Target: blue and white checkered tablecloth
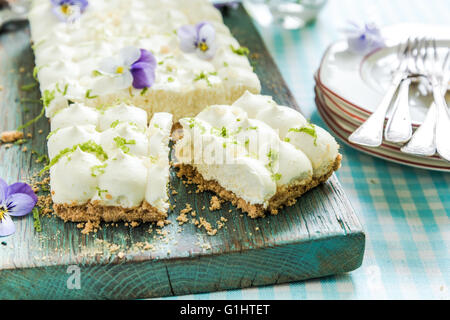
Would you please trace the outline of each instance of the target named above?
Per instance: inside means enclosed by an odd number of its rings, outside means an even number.
[[[362,267],[348,274],[281,285],[177,297],[174,299],[450,299],[450,174],[429,171],[402,166],[365,155],[342,144],[343,166],[337,174],[365,229],[367,238],[365,255]],[[378,22],[380,26],[406,22],[449,25],[450,0],[329,0],[317,23],[299,31],[286,31],[275,27],[259,28],[265,42],[307,118],[326,128],[318,113],[314,101],[314,84],[313,75],[327,46],[343,36],[340,32],[348,20],[366,21],[370,19]]]

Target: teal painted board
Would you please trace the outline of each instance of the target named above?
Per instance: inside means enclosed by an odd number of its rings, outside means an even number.
[[[83,235],[74,223],[64,223],[56,217],[41,217],[42,233],[34,231],[32,215],[16,220],[17,232],[13,236],[0,239],[5,244],[0,244],[0,299],[30,298],[55,299],[67,298],[118,299],[141,298],[188,294],[296,281],[352,271],[361,265],[364,253],[365,237],[363,229],[334,174],[328,182],[303,195],[294,206],[284,209],[276,216],[268,216],[263,219],[250,219],[228,203],[223,203],[221,210],[209,211],[211,192],[195,193],[195,186],[186,186],[171,171],[171,189],[178,191],[169,198],[174,209],[169,214],[170,224],[160,229],[148,223],[134,228],[121,224],[117,226],[105,225],[95,234]],[[40,104],[34,101],[40,97],[37,87],[29,91],[20,90],[21,86],[33,82],[34,59],[29,41],[29,29],[27,24],[21,24],[16,30],[0,34],[0,131],[11,130],[40,114]],[[264,94],[272,95],[278,103],[298,107],[246,12],[241,7],[225,18],[225,22],[242,45],[249,47],[255,70],[261,80]],[[0,176],[10,183],[28,179],[42,168],[42,164],[36,163],[37,156],[29,151],[34,150],[39,154],[46,154],[46,136],[49,130],[48,120],[42,119],[24,131],[33,135],[24,145],[7,148],[0,146]],[[188,202],[197,213],[196,219],[203,218],[217,228],[223,223],[215,236],[209,236],[204,229],[190,223],[179,225],[176,218]],[[28,152],[22,152],[22,146],[28,146]]]

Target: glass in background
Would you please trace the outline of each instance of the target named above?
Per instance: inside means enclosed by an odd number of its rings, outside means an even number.
[[[243,3],[248,13],[262,26],[270,26],[274,24],[278,25],[286,29],[299,29],[312,22],[316,19],[320,11],[324,6],[328,0],[245,0]]]

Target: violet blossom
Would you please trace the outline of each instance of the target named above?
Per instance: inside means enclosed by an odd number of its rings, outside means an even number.
[[[354,22],[350,22],[348,27],[344,31],[347,36],[347,40],[349,48],[352,52],[361,54],[365,54],[371,51],[385,46],[384,40],[382,36],[379,28],[373,23],[367,23],[363,25],[360,25]]]
[[[15,183],[9,186],[4,180],[0,178],[0,237],[8,236],[15,232],[15,225],[11,218],[12,217],[17,217],[24,216],[30,213],[37,203],[37,197],[29,185],[25,183]]]
[[[73,22],[77,20],[86,9],[88,5],[88,0],[51,0],[53,7],[52,11],[61,21],[68,22]]]
[[[189,53],[195,52],[199,57],[206,60],[210,59],[214,56],[216,51],[215,36],[215,29],[210,23],[206,22],[200,22],[194,26],[192,25],[187,25],[180,27],[177,31],[178,36],[180,41],[180,47],[182,51]]]
[[[128,88],[132,86],[136,89],[150,88],[153,84],[155,80],[155,73],[157,62],[152,53],[147,50],[129,46],[122,49],[117,56],[107,58],[100,62],[99,72],[107,78],[103,80],[108,81],[108,84],[104,83],[100,83],[100,86],[104,88],[109,87],[110,90],[119,90]]]

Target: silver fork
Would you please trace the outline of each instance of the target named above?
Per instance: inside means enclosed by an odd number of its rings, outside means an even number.
[[[436,134],[437,112],[437,107],[434,101],[430,106],[423,123],[421,125],[415,132],[408,144],[401,149],[402,152],[412,154],[423,156],[433,156],[436,152]],[[443,61],[442,68],[444,72],[442,83],[441,95],[445,96],[447,89],[447,85],[450,79],[450,72],[448,68],[450,61],[450,49]],[[428,57],[426,52],[422,56],[422,62],[421,67],[425,68],[424,63]],[[428,47],[424,49],[428,52]]]
[[[386,114],[389,109],[393,98],[400,84],[407,76],[408,56],[413,44],[410,38],[403,48],[400,44],[398,53],[399,61],[398,65],[393,75],[390,86],[388,88],[381,102],[377,108],[367,120],[354,132],[348,137],[350,142],[366,146],[377,147],[381,145],[383,137],[383,131]]]
[[[433,40],[433,57],[429,76],[433,91],[434,102],[435,102],[437,109],[437,116],[435,132],[436,145],[436,149],[439,155],[445,160],[450,161],[450,116],[448,107],[443,94],[442,96],[443,86],[448,86],[448,79],[446,83],[444,82],[446,78],[445,74],[449,72],[449,67],[448,60],[449,62],[450,51],[447,52],[443,67],[438,65],[439,58],[436,47],[436,42]]]
[[[392,108],[392,113],[387,123],[385,130],[385,139],[390,142],[397,143],[403,143],[409,141],[412,135],[412,125],[409,102],[409,89],[413,78],[418,76],[417,62],[421,51],[421,47],[426,44],[426,39],[415,39],[413,44],[406,57],[407,61],[406,73],[410,75],[401,82],[396,99]]]

